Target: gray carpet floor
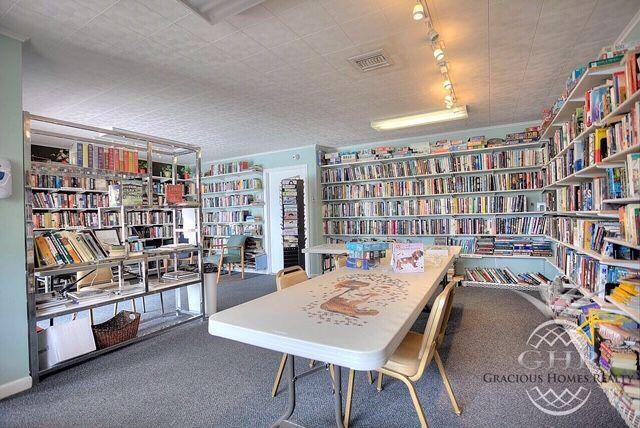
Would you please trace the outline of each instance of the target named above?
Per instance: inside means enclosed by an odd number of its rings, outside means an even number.
[[[0,427],[132,426],[136,427],[167,426],[266,427],[283,412],[286,402],[286,392],[282,386],[277,398],[271,398],[270,391],[280,357],[278,353],[208,335],[206,323],[197,321],[49,376],[31,390],[0,402]],[[523,426],[567,426],[608,427],[625,426],[622,420],[596,384],[586,385],[592,392],[585,406],[569,416],[550,416],[536,409],[526,394],[527,385],[515,383],[494,383],[483,380],[485,374],[527,373],[517,362],[518,354],[527,349],[526,338],[544,318],[531,304],[517,294],[502,290],[463,288],[456,295],[447,336],[441,352],[448,375],[463,411],[460,417],[453,413],[441,380],[434,363],[416,386],[430,426],[506,427]],[[407,390],[401,382],[385,378],[383,391],[379,392],[367,382],[365,373],[357,372],[351,425],[355,427],[415,427],[419,424]],[[299,383],[299,403],[292,420],[307,427],[333,427],[333,412],[331,392],[326,374],[320,373],[303,379]],[[225,278],[221,284],[218,297],[219,308],[224,309],[274,291],[275,283],[273,276],[254,276],[244,281]],[[427,314],[423,313],[413,328],[418,331],[424,327]],[[306,361],[298,359],[297,368],[306,367]],[[147,302],[148,310],[155,309],[155,303]],[[165,303],[173,305],[168,296]]]

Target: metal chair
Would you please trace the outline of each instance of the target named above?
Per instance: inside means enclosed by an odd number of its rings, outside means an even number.
[[[400,380],[406,385],[408,389],[422,427],[428,427],[425,415],[413,384],[421,378],[431,361],[435,361],[450,399],[452,407],[455,413],[460,415],[461,411],[447,376],[441,359],[437,349],[442,342],[446,325],[445,320],[450,316],[453,292],[458,280],[452,280],[436,298],[433,305],[423,334],[410,331],[384,366],[378,370],[379,374],[377,385],[378,391],[382,390],[383,375],[387,375]],[[351,396],[353,392],[353,378],[350,373],[347,396],[347,407],[345,411],[345,426],[347,426],[351,403]]]
[[[279,291],[305,281],[308,280],[308,276],[305,270],[299,266],[294,266],[285,268],[277,272],[276,277],[276,281],[277,291]],[[272,390],[272,396],[275,397],[279,386],[286,363],[288,358],[288,354],[284,353],[281,358],[280,364],[274,382]]]

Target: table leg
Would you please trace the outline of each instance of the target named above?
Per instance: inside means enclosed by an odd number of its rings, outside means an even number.
[[[333,364],[334,372],[333,376],[334,388],[334,407],[336,423],[338,428],[344,428],[343,422],[342,407],[342,396],[341,373],[341,367]]]
[[[296,403],[295,382],[295,357],[290,354],[288,358],[287,364],[286,375],[288,383],[288,401],[287,408],[282,416],[275,422],[271,426],[271,428],[277,428],[281,426],[283,422],[287,420],[292,415],[295,408]]]

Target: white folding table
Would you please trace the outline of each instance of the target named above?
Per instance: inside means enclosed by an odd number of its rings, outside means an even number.
[[[334,267],[337,266],[337,256],[345,255],[349,253],[346,248],[346,244],[342,243],[327,243],[308,247],[302,250],[303,253],[310,254],[317,254],[323,256],[327,255],[331,256],[332,262]],[[322,271],[325,272],[324,265],[324,261],[323,259]]]
[[[335,412],[337,425],[342,427],[342,403],[340,377],[341,367],[364,371],[377,369],[383,366],[401,342],[429,300],[439,290],[438,286],[460,252],[460,247],[443,247],[448,249],[447,256],[425,256],[425,273],[394,273],[387,264],[368,271],[344,268],[321,275],[299,284],[217,313],[209,317],[209,334],[289,354],[287,371],[289,403],[285,413],[273,426],[290,426],[287,420],[292,414],[295,407],[295,380],[317,370],[319,367],[295,376],[294,355],[334,365]]]

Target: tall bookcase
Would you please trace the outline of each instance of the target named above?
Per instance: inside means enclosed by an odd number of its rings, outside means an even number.
[[[104,129],[30,114],[24,112],[25,169],[25,208],[27,247],[27,286],[31,377],[36,381],[39,377],[153,335],[172,327],[203,317],[202,249],[200,197],[200,147],[123,130]],[[106,306],[164,293],[194,287],[199,291],[200,301],[198,307],[178,306],[174,315],[167,314],[147,327],[144,315],[137,337],[107,348],[99,349],[60,362],[50,367],[41,367],[39,360],[41,334],[36,329],[68,321],[71,315],[90,311],[92,324],[94,311]],[[71,232],[88,230],[119,233],[111,238],[126,244],[117,253],[113,252],[105,257],[76,259],[47,264],[35,257],[40,253],[34,247],[35,240],[41,243],[67,237]],[[163,225],[171,236],[140,238],[139,234],[132,234],[130,219],[139,215],[147,219],[136,226],[142,228],[158,226],[149,221],[156,213],[170,216],[171,221]],[[120,191],[116,206],[108,206],[108,185],[121,185],[126,182],[142,187],[142,204],[132,206],[124,203]],[[160,196],[158,182],[182,184],[190,191],[183,202],[168,205]],[[55,147],[60,153],[60,161],[31,161],[32,144]],[[93,282],[81,291],[76,278],[99,271],[107,272],[110,279]],[[153,163],[162,158],[172,173],[169,177],[153,176]],[[178,178],[179,161],[195,166],[194,178]],[[187,253],[190,257],[190,272],[186,273],[180,260]],[[153,241],[157,244],[131,248],[130,243]]]
[[[264,195],[262,169],[259,165],[255,165],[245,161],[221,163],[211,165],[208,172],[203,176],[202,200],[204,216],[203,220],[204,230],[205,247],[215,251],[211,246],[225,243],[229,235],[244,235],[248,237],[245,246],[245,260],[248,272],[264,273],[267,269],[267,256],[264,244]]]
[[[569,77],[564,94],[544,118],[542,136],[550,139],[551,158],[545,169],[547,180],[545,199],[554,211],[546,232],[555,244],[555,257],[549,261],[583,297],[579,301],[584,305],[590,304],[611,313],[623,315],[640,324],[640,308],[635,304],[629,304],[614,292],[622,278],[640,274],[640,81],[637,74],[640,67],[639,49],[635,48],[626,53],[615,52],[577,69]],[[590,345],[577,327],[567,330],[586,366],[602,386],[609,400],[629,426],[640,426],[640,412],[632,406],[620,380],[609,375],[612,368],[601,362],[605,355],[596,336]]]

